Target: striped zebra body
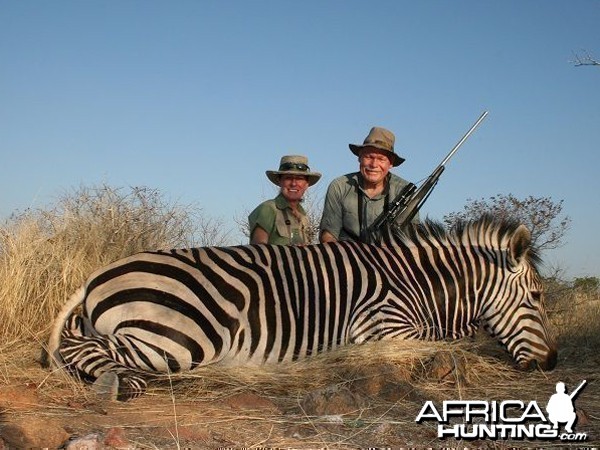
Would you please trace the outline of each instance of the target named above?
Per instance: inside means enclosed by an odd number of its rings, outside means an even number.
[[[498,224],[487,218],[447,234],[431,223],[382,247],[349,241],[296,247],[264,245],[201,248],[139,253],[96,271],[59,314],[48,348],[56,363],[68,365],[94,380],[109,371],[134,380],[133,392],[141,382],[132,373],[163,373],[185,371],[207,364],[257,365],[291,361],[352,343],[388,339],[456,339],[473,333],[481,319],[488,331],[502,342],[523,369],[537,361],[542,368],[554,368],[557,350],[548,329],[542,298],[542,288],[529,245],[529,231],[514,224]],[[84,306],[81,315],[72,313],[80,303]]]

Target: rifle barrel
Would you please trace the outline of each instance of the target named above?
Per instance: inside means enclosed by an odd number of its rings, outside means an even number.
[[[488,114],[488,111],[484,111],[481,115],[473,125],[458,142],[452,149],[440,164],[440,166],[444,166],[459,148],[469,137],[475,130]]]
[[[583,380],[580,384],[569,396],[572,400],[575,397],[585,384],[586,384],[587,380]]]

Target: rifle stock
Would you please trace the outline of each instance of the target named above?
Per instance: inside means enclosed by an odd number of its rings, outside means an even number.
[[[488,112],[484,111],[478,119],[453,148],[421,186],[417,188],[414,184],[410,183],[402,190],[394,200],[388,211],[381,214],[371,226],[368,231],[373,236],[381,236],[381,232],[384,227],[393,224],[401,228],[406,226],[413,219],[427,199],[436,185],[445,169],[445,165],[482,121],[487,116]]]

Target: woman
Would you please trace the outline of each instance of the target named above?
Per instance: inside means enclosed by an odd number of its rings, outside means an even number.
[[[261,203],[249,216],[250,244],[257,244],[263,243],[285,245],[310,244],[309,231],[309,222],[305,211],[301,204],[304,194],[308,187],[314,185],[321,177],[320,173],[310,171],[307,157],[299,155],[288,155],[281,158],[279,170],[267,170],[266,175],[270,181],[280,187],[280,192],[276,198]]]

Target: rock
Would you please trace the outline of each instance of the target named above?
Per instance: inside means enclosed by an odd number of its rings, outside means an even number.
[[[425,365],[423,375],[426,379],[446,382],[467,384],[468,379],[467,374],[466,363],[465,359],[449,352],[437,352]]]
[[[268,399],[252,393],[238,393],[240,394],[235,394],[229,397],[224,400],[225,405],[226,405],[233,409],[244,409],[263,410],[275,412],[280,412],[278,407]]]
[[[426,400],[419,390],[418,390],[410,383],[403,381],[389,381],[383,385],[378,394],[378,398],[390,402],[397,402],[403,400],[419,403],[424,403]]]
[[[101,438],[99,434],[95,433],[81,437],[72,439],[65,447],[66,450],[99,450],[103,447],[100,441]]]
[[[377,396],[381,391],[384,385],[391,381],[395,381],[394,371],[388,366],[379,366],[371,366],[363,367],[351,375],[353,389],[359,390],[369,396]]]
[[[348,387],[335,385],[314,391],[306,395],[301,402],[301,406],[307,415],[322,416],[330,416],[356,413],[367,406],[366,400],[357,393],[352,392]]]
[[[58,448],[69,438],[69,434],[56,421],[49,419],[30,417],[19,418],[19,423],[7,423],[0,425],[0,436],[5,442],[9,448]]]
[[[17,386],[6,386],[0,387],[0,409],[4,408],[17,409],[27,409],[39,403],[39,398],[36,389],[26,385],[19,385]]]
[[[415,400],[419,401],[422,398],[409,381],[412,375],[409,370],[390,364],[384,364],[364,367],[352,375],[354,380],[351,384],[351,390],[359,392],[370,397],[377,397],[383,400],[394,402],[402,399]]]
[[[128,441],[125,439],[123,429],[119,427],[113,427],[108,430],[104,435],[103,444],[109,447],[120,449],[130,448],[131,447]]]

